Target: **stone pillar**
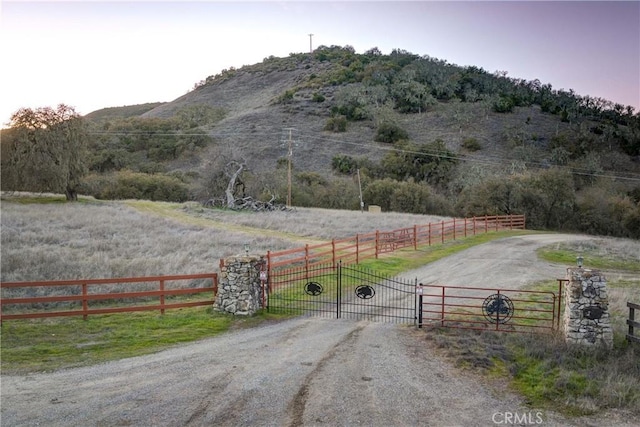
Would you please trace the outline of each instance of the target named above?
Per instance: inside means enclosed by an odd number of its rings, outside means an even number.
[[[263,258],[254,256],[247,255],[225,258],[221,270],[220,281],[218,291],[214,305],[214,310],[237,315],[253,315],[258,309],[262,308],[262,290],[260,278],[260,274],[261,266],[264,262]]]
[[[564,291],[565,306],[564,317],[564,325],[565,339],[569,343],[587,346],[602,346],[610,349],[613,345],[613,335],[608,308],[608,298],[606,284],[606,279],[599,271],[581,268],[567,268],[567,275],[568,283]]]

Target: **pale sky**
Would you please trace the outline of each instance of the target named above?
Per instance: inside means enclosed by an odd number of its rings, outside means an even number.
[[[396,48],[445,60],[461,66],[476,65],[488,71],[505,70],[509,76],[550,83],[554,89],[574,89],[578,94],[601,97],[640,109],[640,1],[547,1],[439,1],[363,1],[321,2],[301,1],[279,2],[212,1],[170,2],[164,1],[100,2],[86,1],[1,1],[0,6],[0,46],[2,57],[0,69],[0,124],[6,124],[11,114],[22,107],[36,108],[64,103],[75,107],[81,115],[101,108],[172,100],[190,91],[195,83],[226,68],[256,64],[271,55],[280,57],[309,50],[309,34],[313,33],[313,46],[352,45],[359,54],[377,46],[386,55]]]

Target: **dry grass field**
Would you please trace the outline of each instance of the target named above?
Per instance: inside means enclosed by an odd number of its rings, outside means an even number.
[[[243,253],[245,245],[255,254],[301,246],[305,244],[379,230],[383,231],[444,220],[435,216],[386,213],[381,214],[313,209],[257,213],[207,209],[192,203],[179,204],[137,201],[107,202],[83,197],[79,203],[64,203],[61,196],[17,194],[3,194],[1,210],[1,281],[18,281],[121,277],[197,273],[217,271],[219,260],[227,256]],[[461,368],[484,371],[490,378],[509,378],[511,385],[534,404],[546,405],[574,415],[595,414],[604,409],[618,408],[636,415],[640,409],[640,396],[636,347],[625,342],[627,308],[626,301],[640,301],[640,242],[626,239],[586,237],[583,242],[555,244],[537,255],[550,262],[570,265],[574,260],[565,257],[581,253],[589,264],[598,262],[609,278],[610,309],[615,333],[614,352],[583,352],[571,349],[556,337],[520,335],[507,336],[443,330],[425,336],[426,344]],[[10,357],[6,345],[14,340],[21,349],[23,337],[31,337],[33,333],[19,333],[3,328],[4,358]],[[56,335],[62,335],[61,328],[66,319],[55,322],[7,322],[12,328],[56,325]],[[119,345],[120,352],[104,358],[126,357],[139,340],[128,341],[124,338],[107,346]],[[211,325],[211,313],[193,311],[184,327],[193,330],[195,319]],[[83,334],[78,332],[78,327],[69,329],[70,348],[85,335],[95,342],[95,331]],[[532,288],[556,287],[555,283],[531,284]],[[86,363],[83,349],[80,362],[72,358],[63,364]],[[171,326],[161,330],[175,332],[185,335],[177,326]],[[100,318],[94,326],[103,329],[106,319]],[[51,342],[52,349],[60,349],[62,343]],[[130,324],[120,328],[128,333]],[[167,315],[167,323],[176,322]],[[31,366],[36,362],[28,361],[25,366]],[[154,328],[141,326],[147,332]],[[83,327],[94,323],[82,322]],[[157,342],[155,335],[149,342]]]
[[[352,236],[377,230],[389,230],[440,221],[442,217],[393,213],[377,214],[355,211],[336,211],[302,208],[286,212],[272,212],[256,213],[205,209],[196,204],[177,204],[150,202],[107,202],[84,198],[78,203],[59,203],[57,198],[45,195],[36,199],[14,194],[4,196],[2,201],[1,232],[2,257],[1,268],[2,281],[22,281],[128,277],[173,274],[191,274],[215,271],[221,258],[242,253],[247,243],[251,254],[264,254],[269,250],[275,251],[302,246],[306,243]]]

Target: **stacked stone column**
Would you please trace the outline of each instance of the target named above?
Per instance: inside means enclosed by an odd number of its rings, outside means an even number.
[[[260,273],[264,260],[259,257],[245,255],[225,258],[221,267],[220,281],[216,298],[214,305],[214,310],[238,315],[253,315],[258,309],[262,308],[263,298],[262,286],[260,278]]]
[[[586,346],[599,346],[611,349],[613,345],[613,335],[608,308],[608,299],[606,279],[599,271],[581,268],[567,268],[567,275],[568,283],[564,292],[565,305],[564,316],[564,324],[565,338],[568,343]]]

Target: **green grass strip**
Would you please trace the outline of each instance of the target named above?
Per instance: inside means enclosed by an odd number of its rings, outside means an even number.
[[[583,264],[586,268],[620,270],[632,272],[640,272],[640,263],[635,259],[622,259],[599,255],[592,253],[577,253],[576,250],[551,248],[547,247],[538,249],[537,254],[540,258],[551,262],[576,266],[577,256],[580,255],[583,257]]]

